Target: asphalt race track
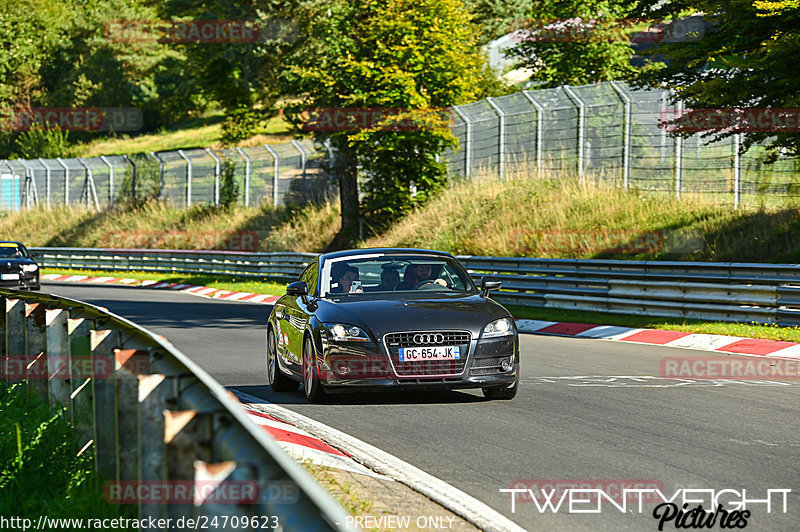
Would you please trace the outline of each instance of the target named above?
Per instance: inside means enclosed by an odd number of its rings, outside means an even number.
[[[747,381],[669,381],[658,378],[660,358],[667,356],[706,357],[706,352],[598,340],[521,335],[522,379],[519,395],[512,401],[485,401],[479,391],[432,394],[381,394],[337,397],[332,404],[308,405],[301,392],[277,395],[265,386],[265,322],[270,306],[209,300],[173,292],[104,286],[81,286],[51,283],[44,286],[43,291],[95,303],[163,335],[222,383],[323,422],[381,448],[480,499],[529,530],[658,530],[658,520],[652,517],[653,504],[645,504],[641,513],[631,501],[625,514],[610,504],[603,504],[599,514],[571,514],[567,505],[540,513],[535,504],[519,499],[512,515],[510,495],[498,490],[530,481],[586,480],[594,488],[603,480],[609,494],[623,482],[639,481],[660,487],[668,498],[681,489],[738,490],[719,499],[730,508],[745,488],[749,500],[766,498],[767,490],[791,489],[784,514],[781,495],[773,493],[770,514],[765,503],[751,504],[746,530],[796,530],[800,521],[800,436],[797,412],[800,407],[800,380],[779,382]],[[597,504],[576,504],[574,510],[596,508]],[[674,520],[664,525],[664,530],[676,530]]]

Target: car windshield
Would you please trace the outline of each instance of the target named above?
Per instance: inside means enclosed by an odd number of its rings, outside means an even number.
[[[349,295],[371,293],[391,294],[395,293],[424,292],[463,293],[477,290],[466,272],[452,259],[445,257],[433,256],[385,255],[354,256],[326,261],[323,273],[323,292],[327,295]]]
[[[26,257],[27,255],[24,250],[17,243],[0,242],[0,257],[5,258],[19,258]]]

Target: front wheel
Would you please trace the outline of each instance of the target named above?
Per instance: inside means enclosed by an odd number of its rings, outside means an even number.
[[[485,398],[492,400],[509,400],[514,398],[517,393],[519,382],[519,377],[518,375],[512,385],[505,385],[489,387],[482,389]]]
[[[324,401],[326,397],[325,392],[319,379],[319,375],[316,363],[315,351],[311,339],[307,336],[304,341],[302,366],[303,370],[303,375],[304,393],[309,402],[314,403],[319,403]]]
[[[266,361],[268,381],[272,389],[277,392],[288,392],[296,390],[299,386],[299,382],[293,380],[283,374],[278,367],[277,353],[275,335],[273,329],[268,329],[267,338],[267,357]]]

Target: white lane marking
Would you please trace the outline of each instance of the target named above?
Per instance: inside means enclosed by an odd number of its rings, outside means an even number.
[[[251,407],[288,421],[302,429],[310,431],[330,444],[347,451],[357,461],[379,473],[386,475],[419,492],[487,532],[524,532],[524,529],[497,511],[464,492],[400,459],[352,436],[280,406],[273,404],[238,390],[231,389],[241,402],[250,404]]]

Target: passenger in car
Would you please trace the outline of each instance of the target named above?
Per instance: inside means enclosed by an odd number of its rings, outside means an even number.
[[[331,289],[331,293],[350,293],[352,282],[359,279],[359,269],[348,264],[343,264],[333,270],[332,280]]]

